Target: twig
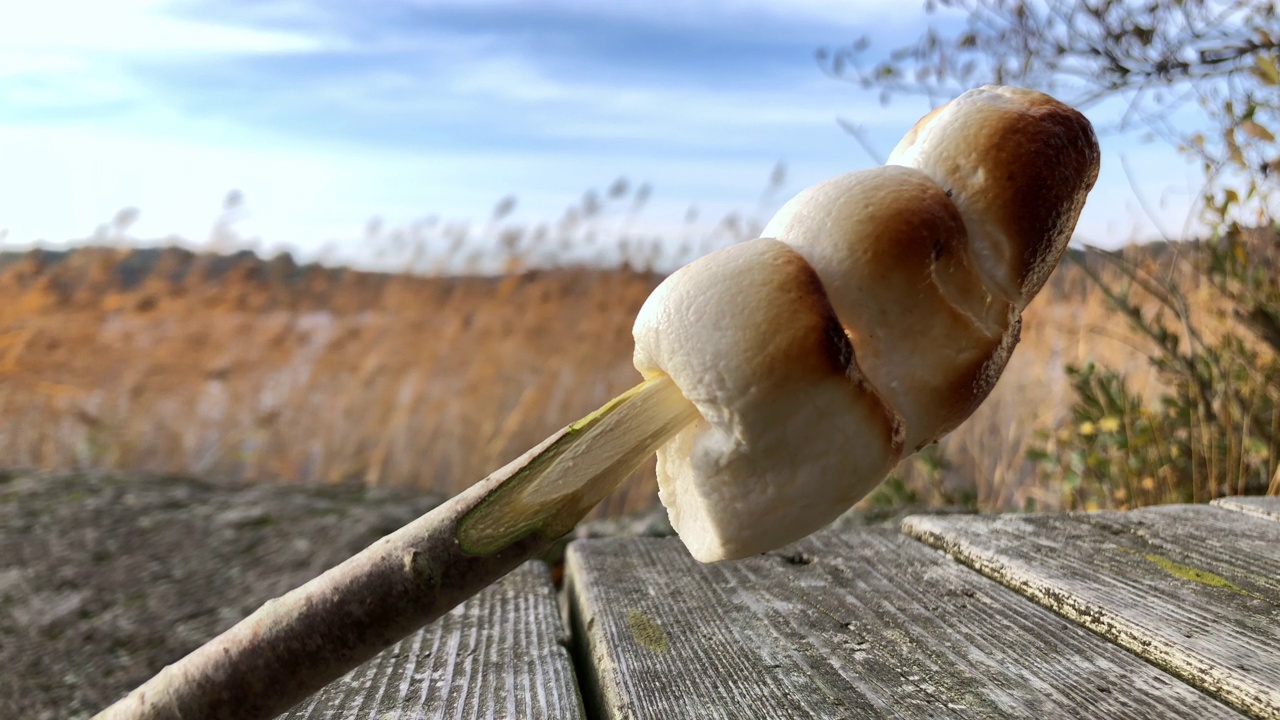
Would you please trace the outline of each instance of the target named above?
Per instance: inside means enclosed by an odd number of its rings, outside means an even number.
[[[698,417],[697,412],[667,377],[661,376],[645,382],[547,440],[466,491],[303,586],[265,604],[252,615],[159,674],[98,715],[97,719],[269,720],[497,580],[528,559],[536,556],[567,532],[658,446]]]

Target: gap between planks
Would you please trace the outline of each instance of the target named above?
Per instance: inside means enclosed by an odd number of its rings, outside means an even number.
[[[1249,514],[1266,519],[1280,522],[1280,496],[1234,496],[1213,500],[1211,504],[1229,510]]]
[[[902,530],[1054,611],[1094,631],[1169,672],[1256,717],[1280,718],[1280,523],[1220,507],[1176,505],[1121,512],[980,516],[911,516],[903,520]]]
[[[579,720],[585,718],[569,653],[569,638],[564,629],[548,567],[540,561],[529,561],[453,610],[326,687],[281,716],[281,720],[324,720],[353,718],[387,720],[410,720],[447,717],[456,720]]]
[[[841,533],[825,532],[780,551],[741,561],[702,566],[675,540],[617,538],[574,542],[568,550],[567,591],[587,710],[595,717],[633,720],[689,718],[763,719],[875,717],[1060,718],[1092,717],[1167,718],[1241,717],[1237,712],[1105,640],[890,528],[873,528]]]

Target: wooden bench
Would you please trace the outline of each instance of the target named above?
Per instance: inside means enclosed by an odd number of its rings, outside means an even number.
[[[900,526],[824,532],[780,551],[737,562],[703,566],[691,559],[677,540],[623,538],[575,541],[568,549],[563,624],[546,566],[531,564],[294,709],[289,718],[784,718],[937,717],[986,718],[1280,718],[1280,498],[1228,498],[1209,506],[1165,506],[1120,513],[908,517]]]
[[[486,718],[568,720],[584,718],[569,651],[549,570],[544,564],[531,561],[454,610],[333,683],[282,717],[294,720],[318,720],[322,718],[404,718]]]

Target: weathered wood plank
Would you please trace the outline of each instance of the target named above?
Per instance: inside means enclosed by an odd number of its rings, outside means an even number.
[[[367,718],[536,719],[584,718],[554,589],[546,564],[530,561],[435,622],[336,681],[282,717],[291,720]]]
[[[1280,523],[1208,506],[1175,505],[1125,512],[952,517],[912,516],[902,521],[903,530],[1059,613],[1091,629],[1212,694],[1258,717],[1280,718]]]
[[[676,539],[613,539],[574,541],[567,556],[568,593],[584,696],[595,717],[667,720],[686,718],[846,718],[850,717],[1077,718],[1081,717],[1182,718],[1241,717],[1238,713],[1117,647],[890,528],[869,528],[837,533],[827,531],[781,551],[746,560],[707,566],[694,562]]]
[[[1213,500],[1212,504],[1226,509],[1250,514],[1270,520],[1280,521],[1280,496],[1234,496]]]

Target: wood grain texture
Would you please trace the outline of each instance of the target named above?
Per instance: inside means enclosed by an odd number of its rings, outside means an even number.
[[[313,720],[343,718],[415,719],[419,718],[549,720],[584,718],[549,570],[542,562],[529,562],[437,620],[331,684],[281,717],[291,720]]]
[[[913,516],[902,521],[903,530],[1070,619],[1093,630],[1211,694],[1257,717],[1280,718],[1280,523],[1209,506],[1172,505],[1125,512],[953,517]]]
[[[780,551],[742,561],[705,565],[694,562],[677,539],[623,538],[575,541],[567,557],[568,593],[584,695],[593,717],[638,719],[725,718],[762,719],[898,717],[1027,718],[1240,718],[1240,714],[1101,638],[890,528],[872,528],[836,533],[828,531]]]
[[[1212,501],[1213,505],[1237,512],[1242,512],[1275,521],[1280,522],[1280,496],[1235,496],[1222,498]]]

